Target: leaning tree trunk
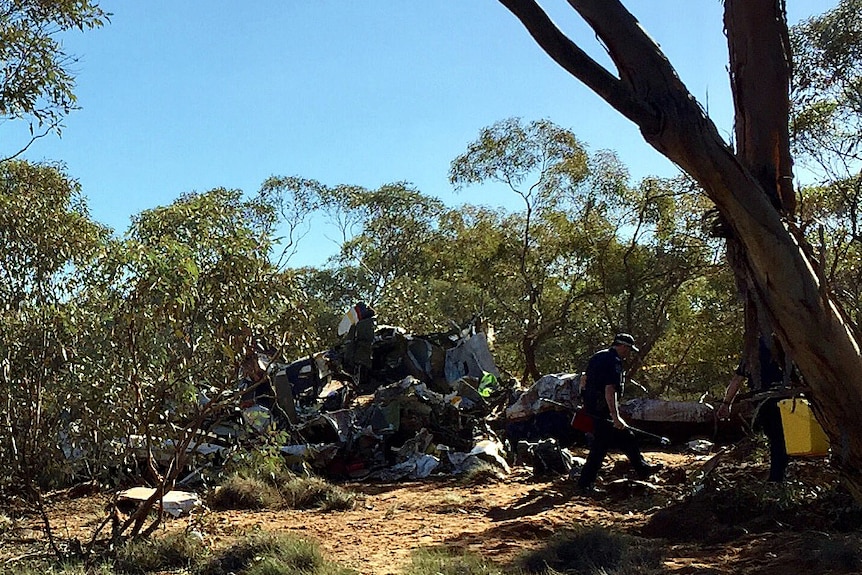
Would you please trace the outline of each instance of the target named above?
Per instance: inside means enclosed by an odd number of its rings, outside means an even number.
[[[562,33],[534,0],[500,0],[525,26],[540,46],[558,63],[640,127],[645,140],[696,179],[716,205],[740,245],[740,253],[755,296],[776,333],[804,375],[817,414],[831,440],[837,464],[858,501],[862,501],[862,358],[853,332],[844,321],[838,306],[821,287],[813,265],[784,223],[769,193],[752,170],[758,170],[762,151],[745,148],[753,157],[740,160],[723,140],[660,50],[618,0],[569,0],[569,4],[586,20],[606,47],[619,72],[618,77],[605,70]],[[748,16],[760,10],[770,22],[748,22],[757,33],[786,35],[784,15],[775,23],[776,0],[745,0]],[[754,107],[757,93],[743,96],[748,123],[743,129],[753,130],[764,114],[773,112],[765,98]],[[776,55],[762,54],[762,66],[786,66],[786,61],[769,62]],[[780,179],[790,164],[775,159]],[[783,202],[785,190],[781,179],[775,186]],[[765,149],[783,152],[783,143]],[[745,33],[733,28],[728,30],[728,36]],[[740,90],[746,83],[733,86]]]

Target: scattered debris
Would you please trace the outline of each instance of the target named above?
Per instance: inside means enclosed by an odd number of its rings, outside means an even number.
[[[172,490],[165,493],[161,499],[161,506],[164,512],[174,517],[178,517],[189,513],[202,504],[198,495],[189,492]],[[118,494],[118,505],[122,505],[123,502],[131,502],[135,506],[151,499],[156,493],[156,489],[144,487],[136,487],[123,491]]]
[[[580,374],[562,373],[545,375],[517,397],[505,411],[506,422],[505,433],[507,441],[514,447],[520,441],[536,442],[552,437],[563,447],[567,447],[575,442],[584,440],[584,434],[571,426],[573,415],[579,404],[579,388]]]
[[[690,451],[695,453],[706,454],[712,452],[715,446],[713,442],[703,439],[696,439],[686,443],[686,448]]]
[[[371,479],[387,481],[424,478],[434,474],[464,474],[482,464],[508,474],[512,463],[531,465],[534,474],[571,474],[582,465],[567,448],[576,443],[585,445],[590,435],[573,427],[573,415],[579,405],[581,373],[546,374],[525,390],[502,376],[495,364],[484,322],[477,320],[445,332],[417,336],[395,326],[377,325],[374,309],[359,303],[346,313],[338,328],[343,344],[285,364],[276,360],[276,351],[259,343],[243,361],[235,394],[203,389],[198,397],[201,405],[228,397],[240,397],[201,430],[200,439],[187,445],[189,471],[177,484],[189,486],[204,479],[203,471],[224,464],[233,454],[262,444],[282,454],[289,466],[333,479]],[[691,402],[672,402],[643,398],[624,402],[620,409],[629,422],[657,433],[666,433],[676,441],[715,436],[715,420],[710,405]],[[134,437],[116,448],[135,449],[165,466],[176,453],[177,445],[157,438]],[[689,449],[708,454],[713,444],[703,440],[689,443]]]
[[[287,364],[272,361],[273,352],[260,345],[243,364],[239,387],[243,394],[239,416],[212,429],[222,450],[241,449],[246,436],[263,436],[270,430],[284,432],[289,442],[277,447],[291,465],[308,467],[320,474],[334,479],[364,478],[391,481],[403,478],[419,479],[434,473],[463,473],[472,467],[472,461],[482,460],[507,473],[506,448],[490,424],[502,411],[507,398],[481,321],[443,333],[416,336],[394,326],[376,325],[374,310],[359,303],[344,316],[338,330],[345,337],[342,345]]]

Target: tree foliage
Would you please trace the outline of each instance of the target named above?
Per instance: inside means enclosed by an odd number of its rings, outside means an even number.
[[[858,0],[842,0],[835,8],[797,24],[790,31],[794,62],[792,89],[792,114],[791,119],[796,157],[806,163],[808,167],[818,170],[821,176],[833,181],[845,179],[862,168],[862,3]]]
[[[77,299],[83,290],[87,271],[94,265],[107,237],[107,230],[90,219],[78,185],[56,166],[40,166],[11,160],[0,165],[0,247],[4,255],[0,263],[0,300],[4,302],[0,312],[0,384],[3,406],[3,431],[0,442],[0,461],[5,470],[0,485],[14,477],[46,483],[63,480],[64,470],[60,468],[61,424],[69,420],[68,397],[85,381],[76,364],[87,345],[86,332],[81,330],[87,311],[77,306]]]
[[[417,265],[422,262],[421,253],[425,245],[433,235],[437,219],[443,208],[442,201],[423,194],[405,182],[384,185],[376,190],[353,194],[349,208],[361,214],[362,227],[360,232],[343,244],[338,262],[342,264],[356,263],[364,278],[368,290],[367,299],[376,300],[381,292],[393,278],[408,275],[417,272]]]
[[[494,254],[485,254],[486,264],[471,260],[470,265],[485,266],[479,283],[492,304],[500,345],[517,340],[524,380],[535,380],[543,373],[581,367],[590,353],[618,331],[637,332],[642,350],[641,361],[655,361],[649,355],[653,346],[666,335],[688,297],[696,297],[694,285],[716,272],[717,246],[704,235],[699,219],[707,204],[690,181],[649,178],[632,187],[625,165],[612,153],[604,151],[589,155],[571,132],[546,121],[526,124],[512,118],[481,131],[479,138],[453,162],[450,177],[457,184],[495,182],[522,198],[524,210],[498,220],[500,239]],[[468,233],[458,239],[461,245],[476,233]]]
[[[521,198],[524,206],[523,212],[500,223],[505,230],[514,232],[500,247],[508,252],[498,261],[515,263],[505,272],[488,278],[505,279],[517,296],[513,298],[497,298],[499,311],[523,325],[518,331],[524,367],[523,379],[538,379],[540,370],[536,362],[537,348],[543,340],[565,328],[574,303],[580,294],[578,269],[582,264],[584,238],[575,213],[570,219],[567,209],[575,206],[578,199],[584,207],[580,213],[590,215],[589,199],[578,194],[589,173],[587,153],[571,131],[562,129],[548,121],[537,121],[526,124],[517,119],[508,119],[482,130],[477,140],[469,145],[467,151],[452,162],[449,179],[457,186],[488,181],[502,184]]]
[[[817,181],[800,191],[800,224],[811,244],[818,247],[815,256],[819,263],[822,280],[842,303],[850,319],[858,326],[862,302],[858,288],[860,281],[860,243],[862,237],[862,106],[862,4],[858,0],[843,0],[833,9],[804,21],[791,28],[790,35],[794,53],[794,64],[791,125],[796,156],[817,177]]]
[[[23,148],[12,152],[0,152],[0,159],[4,156],[15,157],[25,150],[34,140],[52,130],[59,130],[63,118],[76,107],[75,84],[72,68],[77,59],[65,52],[59,36],[70,29],[84,30],[102,26],[108,17],[95,0],[1,0],[0,5],[0,97],[0,118],[7,120],[23,120],[28,122],[31,139]]]

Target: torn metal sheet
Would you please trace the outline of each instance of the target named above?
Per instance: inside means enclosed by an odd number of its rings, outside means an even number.
[[[745,435],[745,420],[741,417],[745,410],[741,404],[735,411],[735,417],[728,420],[718,420],[715,416],[715,410],[710,404],[698,402],[670,401],[646,398],[638,398],[623,402],[620,406],[620,412],[630,424],[656,434],[667,436],[674,443],[684,443],[694,438],[708,438],[715,440],[733,441]]]
[[[421,428],[414,437],[408,440],[399,448],[393,448],[396,454],[397,459],[401,461],[415,457],[417,455],[423,455],[429,452],[429,448],[433,440],[433,435],[425,428]]]
[[[385,469],[378,470],[368,477],[388,482],[404,479],[421,479],[429,477],[434,470],[439,466],[440,462],[439,458],[429,454],[414,454],[406,460]]]
[[[150,451],[158,462],[162,464],[168,464],[176,454],[177,447],[173,439],[150,438],[149,445],[145,436],[133,435],[126,440],[117,440],[113,442],[113,447],[118,453],[129,448],[138,459],[145,459]],[[192,455],[209,456],[223,451],[225,447],[209,442],[199,442],[191,441],[186,448],[186,453]]]
[[[672,401],[644,398],[639,398],[625,401],[621,407],[631,419],[641,421],[656,421],[670,423],[695,423],[712,422],[715,416],[713,407],[708,404],[690,401]]]
[[[577,406],[578,392],[578,385],[580,374],[567,373],[545,375],[535,382],[532,386],[522,393],[514,403],[506,409],[506,420],[511,421],[516,421],[534,416],[545,411],[556,411],[561,409],[553,403],[562,404],[573,408]]]
[[[486,334],[481,331],[460,340],[455,346],[446,351],[445,370],[446,381],[451,383],[468,376],[481,379],[485,373],[490,373],[499,378],[500,376],[489,348]]]
[[[478,410],[486,414],[488,408],[488,404],[486,398],[477,389],[472,383],[479,383],[477,379],[464,377],[458,380],[452,384],[454,391],[444,397],[445,400],[462,411],[468,412]]]

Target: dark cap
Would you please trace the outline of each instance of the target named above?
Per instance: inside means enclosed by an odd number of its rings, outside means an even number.
[[[631,348],[635,352],[639,352],[639,348],[635,344],[633,336],[629,334],[625,333],[618,333],[615,337],[612,345],[625,345]]]

